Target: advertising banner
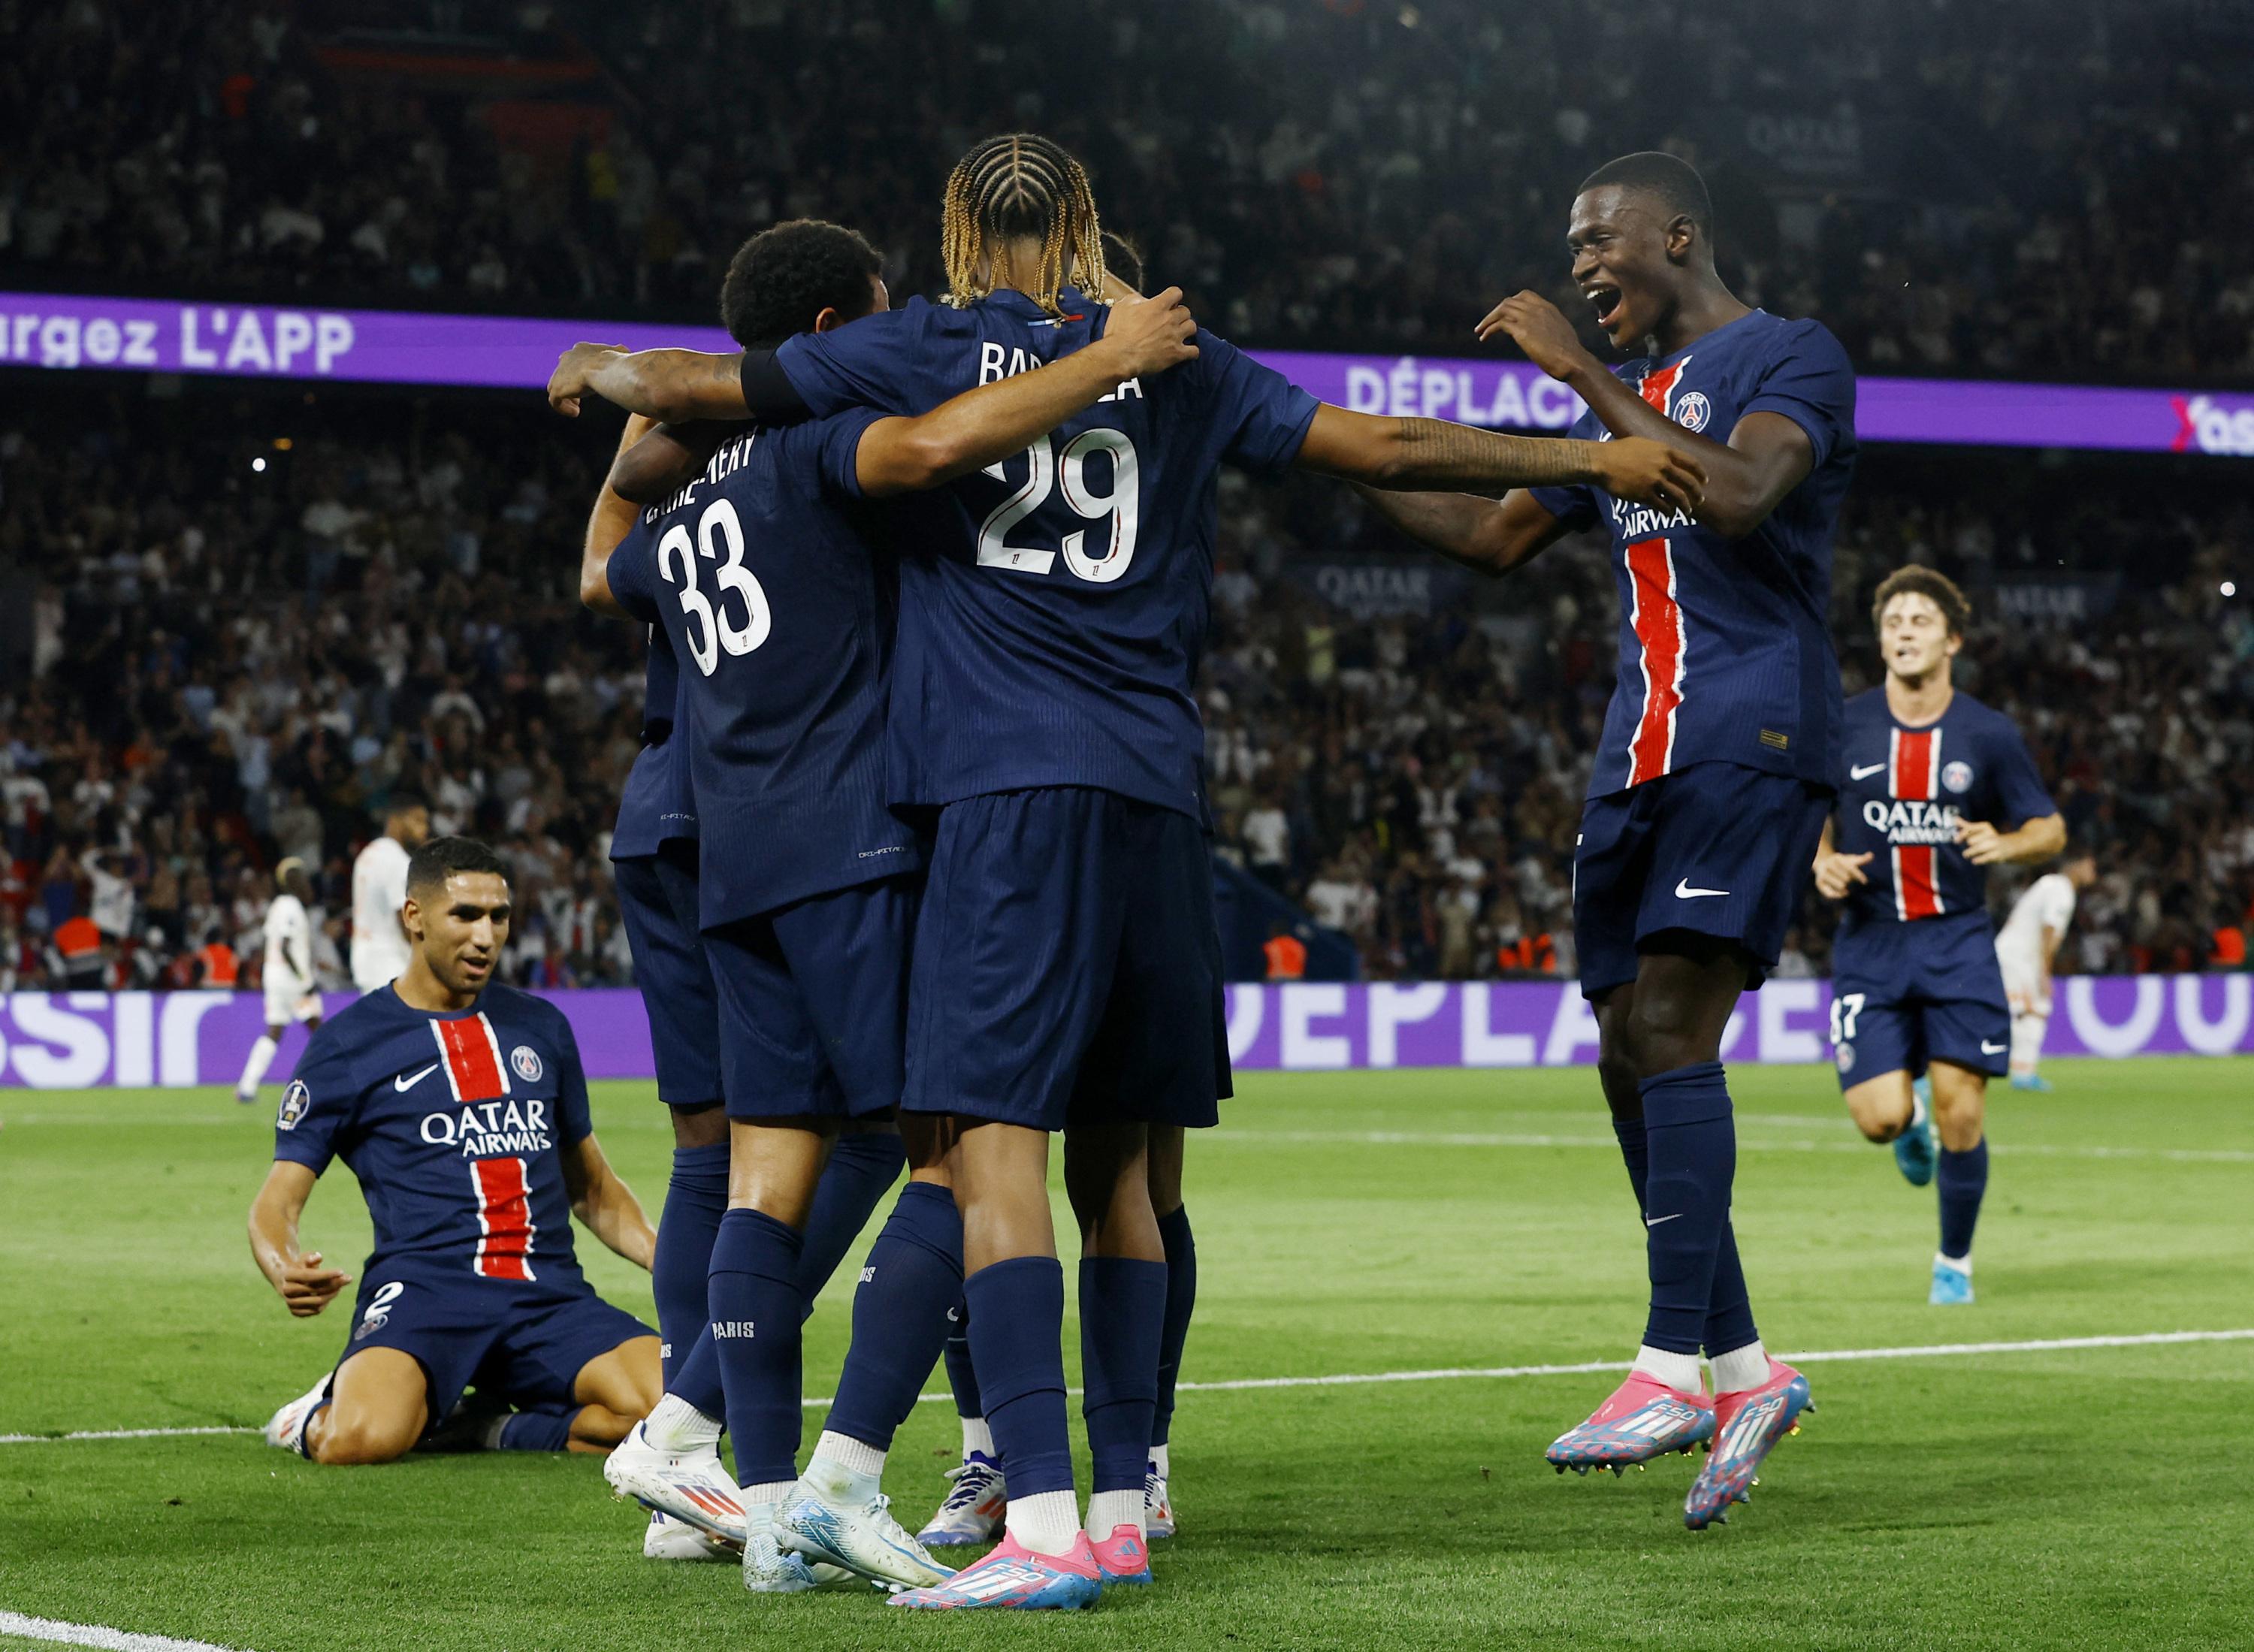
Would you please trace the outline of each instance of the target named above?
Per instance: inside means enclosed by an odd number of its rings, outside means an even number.
[[[1596,1022],[1575,986],[1563,982],[1236,984],[1228,989],[1228,1030],[1232,1059],[1240,1071],[1581,1066],[1596,1060]],[[188,991],[172,993],[15,993],[0,999],[0,1088],[181,1087],[233,1083],[262,1024],[261,994]],[[2068,977],[2060,980],[2046,1054],[2107,1056],[2254,1054],[2254,975]],[[1830,1061],[1829,981],[1775,980],[1742,999],[1725,1036],[1724,1059],[1736,1062],[1787,1063]],[[654,1075],[648,1026],[639,995],[628,989],[591,989],[549,993],[572,1025],[590,1079],[648,1080]],[[285,1037],[272,1077],[285,1077],[304,1046],[304,1032],[294,1027]],[[347,993],[326,999],[332,1014],[353,1001]]]
[[[528,389],[543,388],[558,355],[578,340],[599,340],[636,349],[665,346],[722,352],[735,347],[724,332],[713,327],[0,292],[0,365]],[[2254,457],[2254,395],[1866,375],[1858,383],[1858,433],[1864,441],[2108,449]],[[1254,354],[1320,398],[1360,411],[1443,417],[1492,428],[1554,431],[1567,429],[1583,409],[1574,393],[1524,361],[1264,350]]]

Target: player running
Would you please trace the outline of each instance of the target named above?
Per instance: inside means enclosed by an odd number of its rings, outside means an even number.
[[[1547,1455],[1559,1471],[1621,1466],[1712,1441],[1684,1508],[1693,1530],[1720,1519],[1809,1402],[1805,1378],[1765,1352],[1754,1321],[1730,1219],[1736,1145],[1720,1039],[1740,992],[1760,985],[1796,911],[1835,780],[1840,686],[1826,621],[1832,532],[1855,460],[1854,379],[1843,349],[1818,322],[1785,320],[1740,303],[1715,273],[1712,202],[1694,168],[1656,151],[1611,161],[1582,182],[1567,234],[1573,278],[1616,348],[1646,351],[1614,374],[1602,368],[1554,307],[1530,291],[1508,298],[1480,323],[1480,337],[1503,332],[1589,404],[1572,434],[1607,445],[1636,435],[1674,440],[1704,467],[1707,491],[1694,509],[1657,508],[1598,486],[1530,487],[1502,498],[1372,496],[1387,517],[1432,548],[1493,576],[1515,570],[1568,532],[1604,523],[1610,532],[1620,596],[1620,666],[1576,845],[1574,923],[1585,994],[1597,1010],[1601,1082],[1643,1219],[1651,1292],[1646,1330],[1628,1379],[1582,1424],[1559,1438]],[[1702,1346],[1714,1366],[1712,1396],[1700,1379]]]
[[[807,424],[732,434],[702,475],[618,539],[582,592],[594,605],[661,623],[681,659],[690,779],[702,841],[700,920],[718,993],[724,1088],[733,1125],[730,1207],[713,1253],[710,1314],[745,1511],[746,1585],[788,1592],[813,1585],[805,1558],[775,1551],[769,1522],[788,1494],[794,1549],[897,1586],[938,1582],[948,1575],[890,1518],[877,1485],[886,1448],[938,1356],[960,1281],[960,1226],[949,1193],[928,1177],[913,1183],[872,1256],[855,1306],[856,1338],[829,1427],[803,1480],[798,1476],[800,1252],[815,1184],[841,1119],[886,1116],[899,1105],[908,949],[925,846],[885,805],[885,668],[891,640],[889,558],[872,556],[872,500],[934,486],[1009,457],[1115,388],[1190,359],[1190,319],[1173,292],[1134,307],[1110,339],[1060,372],[976,389],[916,418],[857,412]],[[838,226],[800,223],[753,242],[784,276],[842,248],[858,290],[808,295],[787,279],[760,282],[757,318],[735,323],[738,337],[771,346],[809,323],[816,336],[886,301],[873,251]],[[918,1129],[917,1165],[935,1171],[943,1134],[927,1119]],[[664,1506],[662,1464],[635,1491]],[[709,592],[695,550],[715,556]]]
[[[1110,1582],[1148,1575],[1144,1516],[1167,1273],[1147,1183],[1146,1128],[1212,1125],[1228,1081],[1194,681],[1208,617],[1220,464],[1272,473],[1293,466],[1395,487],[1588,484],[1673,510],[1698,503],[1701,469],[1661,442],[1572,443],[1503,436],[1434,420],[1376,417],[1325,405],[1200,329],[1196,360],[1160,378],[1135,376],[1009,463],[909,502],[892,524],[905,551],[889,731],[891,802],[937,815],[911,992],[906,1114],[942,1115],[961,1130],[953,1172],[963,1226],[970,1343],[1009,1490],[1004,1542],[948,1584],[894,1595],[894,1605],[944,1609],[1085,1606]],[[942,244],[952,294],[736,361],[671,351],[568,360],[561,377],[648,414],[670,417],[928,409],[976,384],[1060,373],[1107,331],[1100,227],[1084,171],[1048,139],[1013,133],[981,142],[957,164],[946,189]],[[1082,1228],[1080,1312],[1094,1491],[1084,1529],[1073,1482],[1060,1339],[1064,1291],[1046,1190],[1050,1134],[1065,1131],[1065,1186]]]
[[[390,984],[408,965],[412,947],[399,914],[406,896],[407,867],[410,852],[429,838],[430,830],[428,808],[420,797],[395,792],[387,806],[384,830],[366,845],[355,859],[352,879],[352,928],[347,962],[355,987],[364,994]]]
[[[2053,965],[2076,906],[2079,892],[2093,885],[2097,875],[2095,857],[2085,851],[2069,856],[2057,871],[2038,877],[2019,898],[1996,938],[1996,949],[2011,1014],[2010,1084],[2013,1089],[2048,1093],[2053,1086],[2036,1071],[2053,1007]]]
[[[313,891],[303,861],[292,856],[278,862],[274,873],[276,889],[263,920],[264,959],[261,979],[265,1007],[264,1031],[250,1050],[234,1091],[238,1102],[251,1103],[274,1059],[284,1030],[292,1021],[304,1023],[310,1033],[320,1027],[322,1010],[316,985],[312,948],[312,927],[308,906]]]
[[[402,917],[413,950],[398,980],[365,997],[319,1028],[280,1103],[274,1165],[248,1216],[253,1257],[294,1316],[318,1315],[352,1279],[300,1247],[299,1219],[316,1180],[336,1157],[357,1177],[374,1224],[375,1247],[364,1265],[347,1348],[334,1370],[269,1420],[267,1442],[326,1464],[377,1464],[402,1456],[451,1415],[467,1385],[519,1409],[487,1432],[486,1443],[508,1450],[606,1450],[655,1404],[661,1391],[657,1337],[587,1286],[573,1253],[572,1215],[627,1261],[648,1268],[654,1237],[632,1191],[611,1169],[592,1131],[586,1088],[574,1037],[559,1010],[491,979],[507,942],[513,910],[503,864],[483,844],[452,836],[425,842],[410,860]]]
[[[1853,1120],[1872,1142],[1892,1142],[1901,1173],[1916,1186],[1937,1182],[1941,1233],[1928,1298],[1935,1306],[1971,1303],[1971,1242],[1988,1178],[1984,1117],[1986,1080],[2006,1073],[2011,1018],[1984,894],[1987,866],[2047,859],[2064,846],[2065,830],[2017,730],[2006,717],[1952,687],[1950,672],[1970,615],[1964,597],[1946,576],[1916,565],[1899,570],[1879,584],[1872,612],[1886,667],[1885,683],[1846,703],[1838,824],[1827,818],[1813,870],[1819,893],[1848,903],[1835,946],[1831,1032],[1841,1087]],[[1936,1165],[1934,1120],[1912,1085],[1927,1075],[1940,1139]]]

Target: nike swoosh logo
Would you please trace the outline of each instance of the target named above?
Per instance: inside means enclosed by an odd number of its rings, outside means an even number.
[[[1730,892],[1724,889],[1699,888],[1690,886],[1685,878],[1678,881],[1675,894],[1677,899],[1688,899],[1726,896]]]
[[[1885,761],[1870,765],[1852,766],[1850,772],[1851,780],[1858,780],[1884,770],[1888,766]]]
[[[2003,1044],[1983,1040],[1980,1046],[1983,1054],[1995,1054],[2003,1053],[2006,1046]]]
[[[1679,1218],[1683,1213],[1675,1213],[1669,1215],[1653,1219],[1647,1219],[1647,1228],[1654,1227]]]
[[[396,1091],[403,1092],[411,1088],[435,1069],[438,1063],[434,1062],[411,1074],[402,1075],[395,1078]]]

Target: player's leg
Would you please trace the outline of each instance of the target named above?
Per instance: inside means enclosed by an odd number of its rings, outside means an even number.
[[[248,1053],[234,1091],[237,1102],[247,1104],[252,1102],[275,1057],[286,1025],[286,1018],[276,1018],[274,1003],[270,998],[264,1028]]]
[[[1988,1075],[1937,1058],[1929,1068],[1941,1147],[1936,1180],[1939,1195],[1940,1241],[1935,1261],[1930,1300],[1936,1305],[1964,1304],[1972,1301],[1971,1269],[1973,1238],[1988,1181],[1988,1154],[1984,1134],[1984,1094]]]
[[[1166,1260],[1167,1284],[1150,1458],[1146,1471],[1144,1526],[1147,1538],[1172,1537],[1176,1530],[1171,1490],[1170,1436],[1177,1383],[1188,1328],[1194,1311],[1197,1285],[1197,1259],[1194,1238],[1181,1191],[1186,1130],[1179,1124],[1152,1126],[1148,1144],[1149,1187]]]
[[[2049,997],[2041,990],[2034,970],[2021,967],[2020,961],[2006,957],[1998,948],[1998,960],[2006,989],[2010,1018],[2008,1036],[2009,1080],[2014,1090],[2048,1091],[2052,1086],[2039,1074],[2038,1067],[2053,1006]]]
[[[959,1299],[949,1310],[943,1361],[962,1437],[958,1465],[947,1472],[951,1487],[939,1508],[918,1534],[918,1540],[931,1549],[988,1543],[1001,1528],[1006,1504],[1006,1485],[984,1414],[970,1347],[967,1304]]]
[[[570,1450],[607,1452],[620,1443],[635,1424],[652,1412],[664,1392],[660,1337],[641,1335],[631,1338],[581,1365],[572,1382],[571,1397],[580,1409],[570,1420],[568,1444]]]
[[[1148,1582],[1150,1572],[1144,1530],[1149,1455],[1158,1392],[1159,1350],[1166,1310],[1167,1278],[1164,1246],[1150,1197],[1146,1127],[1139,1122],[1074,1124],[1066,1133],[1065,1186],[1081,1230],[1082,1251],[1078,1280],[1084,1390],[1083,1413],[1092,1461],[1092,1488],[1085,1524],[1108,1581]]]
[[[316,1462],[330,1465],[365,1465],[394,1461],[413,1449],[430,1418],[430,1385],[422,1363],[400,1348],[365,1348],[343,1362],[333,1375],[328,1403],[315,1409],[304,1425],[303,1453]]]

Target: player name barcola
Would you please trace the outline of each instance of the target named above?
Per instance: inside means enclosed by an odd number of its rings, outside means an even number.
[[[520,1102],[496,1100],[425,1114],[419,1127],[420,1138],[429,1144],[458,1146],[462,1157],[479,1158],[494,1154],[516,1155],[547,1152],[550,1145],[546,1100],[535,1098]]]
[[[1863,805],[1863,818],[1871,830],[1886,833],[1889,844],[1953,844],[1960,814],[1956,805],[1917,801],[1890,802],[1881,799],[1870,799]]]

